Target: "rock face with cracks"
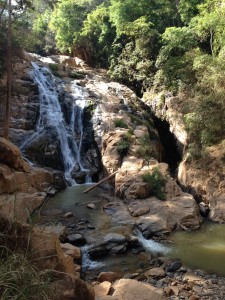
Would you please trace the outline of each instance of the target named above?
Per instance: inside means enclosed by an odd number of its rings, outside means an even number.
[[[1,148],[0,157],[0,204],[1,208],[0,213],[1,216],[11,220],[16,219],[21,222],[26,222],[32,212],[44,202],[48,194],[53,194],[58,190],[65,188],[66,186],[63,176],[61,172],[53,171],[32,167],[22,158],[20,151],[17,146],[2,138],[0,138],[0,150]]]

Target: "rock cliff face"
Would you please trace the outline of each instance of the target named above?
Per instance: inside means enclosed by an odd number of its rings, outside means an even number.
[[[160,162],[162,155],[163,148],[160,142],[158,134],[153,124],[152,115],[147,106],[128,88],[115,82],[110,82],[104,70],[94,70],[83,65],[79,65],[58,57],[52,57],[57,65],[58,71],[63,78],[64,88],[58,90],[61,108],[66,122],[70,124],[71,106],[71,98],[65,93],[69,88],[71,81],[69,77],[74,71],[78,74],[82,74],[83,78],[75,80],[77,84],[85,88],[88,101],[84,113],[83,124],[87,129],[84,142],[82,148],[84,152],[83,158],[84,166],[91,169],[92,175],[98,179],[96,175],[101,170],[100,161],[100,154],[97,149],[101,151],[102,161],[105,176],[118,170],[114,184],[116,195],[122,199],[126,204],[130,205],[129,210],[130,214],[139,218],[136,223],[146,236],[153,234],[170,232],[174,227],[191,228],[198,228],[201,221],[198,208],[192,196],[183,193],[177,185],[171,178],[168,171],[168,165]],[[30,142],[28,136],[32,136],[36,126],[39,109],[39,104],[35,102],[39,95],[39,90],[28,70],[29,65],[27,62],[16,68],[22,68],[20,74],[29,74],[14,81],[18,84],[15,102],[15,107],[19,106],[18,102],[24,87],[26,90],[23,100],[25,107],[21,112],[15,108],[12,119],[11,139],[20,144],[27,138],[28,142],[24,149],[26,154],[29,158],[42,165],[58,166],[62,169],[61,156],[57,140],[51,133],[50,127],[41,135]],[[142,179],[145,174],[151,175],[155,169],[159,170],[166,179],[167,183],[165,188],[166,201],[164,202],[156,198],[151,192],[152,187]],[[78,167],[74,166],[74,171],[76,180],[85,176]],[[186,138],[181,125],[180,143],[186,143]],[[159,223],[155,225],[154,216],[157,210]],[[142,202],[146,208],[145,213],[141,212]],[[60,87],[61,79],[54,79]],[[12,123],[14,119],[18,119],[19,123]],[[5,169],[5,177],[10,176]],[[28,56],[32,60],[37,58]],[[171,103],[171,110],[175,107]],[[27,105],[28,101],[33,105]],[[32,106],[33,116],[30,110]],[[91,140],[92,144],[87,143]]]
[[[121,198],[126,205],[131,216],[135,218],[134,223],[142,232],[146,238],[156,235],[162,235],[171,232],[174,228],[191,229],[195,229],[200,226],[201,220],[198,206],[192,196],[183,192],[169,174],[169,169],[167,164],[160,162],[162,149],[158,134],[153,125],[152,116],[148,109],[135,95],[130,89],[116,83],[109,83],[104,76],[93,76],[91,81],[85,85],[98,97],[92,101],[95,103],[94,123],[95,137],[102,152],[102,161],[107,175],[117,171],[113,185],[115,188],[115,193],[117,197]],[[160,200],[151,193],[152,187],[142,179],[145,174],[151,175],[157,169],[166,179],[166,185],[163,189],[165,194],[165,201]]]
[[[185,105],[186,98],[185,100],[182,95],[175,97],[169,94],[156,96],[146,93],[143,98],[144,102],[149,105],[154,112],[160,119],[165,120],[170,124],[170,130],[175,136],[178,142],[178,146],[181,145],[184,150],[183,153],[183,161],[180,163],[178,171],[178,179],[181,185],[194,195],[200,203],[203,213],[209,211],[209,218],[213,221],[225,223],[225,191],[224,187],[225,173],[225,161],[224,163],[225,152],[224,141],[217,145],[207,148],[206,151],[207,155],[195,161],[188,152],[188,135],[185,129],[184,121]]]
[[[62,135],[67,136],[74,136],[68,143],[69,148],[76,138],[79,142],[78,148],[82,166],[78,163],[70,170],[73,178],[79,183],[84,183],[86,174],[83,170],[90,169],[88,175],[94,180],[98,180],[98,176],[101,169],[101,160],[98,148],[94,139],[91,118],[91,112],[87,106],[83,111],[79,106],[74,104],[76,101],[81,102],[83,97],[82,92],[85,93],[85,97],[87,101],[89,96],[87,92],[80,91],[73,78],[72,67],[67,64],[76,65],[75,60],[71,59],[54,56],[55,62],[50,59],[46,61],[38,56],[26,54],[24,61],[15,62],[13,70],[13,89],[11,103],[10,140],[21,148],[24,156],[37,165],[43,167],[48,167],[66,172],[65,156],[62,148],[67,146],[60,140],[56,122],[55,123],[50,119],[51,115],[48,112],[47,102],[52,101],[51,97],[56,97],[59,104],[54,113],[58,113],[60,108],[64,124],[67,131]],[[3,79],[0,83],[1,110],[0,121],[0,137],[3,133],[4,117],[4,102],[6,91],[6,83]],[[32,61],[38,62],[39,66],[35,74],[31,64]],[[50,71],[47,67],[54,65],[58,71]],[[38,70],[41,70],[41,80],[36,78]],[[48,89],[46,95],[43,95],[42,88]],[[69,155],[77,156],[73,152]],[[79,74],[82,78],[86,75]],[[61,117],[60,114],[56,121]],[[81,132],[79,127],[83,128]],[[73,90],[75,86],[76,90]],[[42,97],[41,103],[40,97]]]
[[[11,102],[10,139],[19,146],[29,134],[31,132],[35,129],[35,125],[38,118],[39,112],[39,105],[38,90],[37,85],[33,82],[32,78],[29,73],[30,69],[30,63],[24,60],[22,61],[16,61],[14,65],[13,71],[12,94]],[[6,92],[6,80],[0,80],[0,99],[1,97],[0,106],[0,135],[4,134],[3,133],[4,117],[5,111],[4,104]]]
[[[23,159],[17,146],[2,138],[0,138],[0,204],[1,208],[0,213],[1,216],[11,220],[16,219],[22,222],[26,222],[32,212],[44,202],[48,194],[53,194],[58,190],[65,188],[66,186],[63,176],[61,172],[51,171],[44,169],[32,167]]]

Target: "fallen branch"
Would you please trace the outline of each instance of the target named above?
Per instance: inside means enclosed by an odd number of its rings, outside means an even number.
[[[99,185],[112,178],[116,175],[117,171],[116,171],[107,177],[98,182],[83,192],[83,194],[87,193],[93,189],[99,186]]]

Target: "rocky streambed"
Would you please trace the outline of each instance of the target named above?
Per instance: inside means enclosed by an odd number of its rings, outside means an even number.
[[[224,225],[203,224],[200,231],[180,232],[167,236],[156,236],[152,239],[145,239],[135,225],[137,217],[133,217],[129,214],[125,205],[117,198],[104,193],[102,189],[97,189],[86,195],[82,193],[88,186],[78,186],[69,188],[50,199],[46,205],[42,208],[38,223],[46,226],[59,225],[64,227],[64,233],[60,238],[62,243],[69,243],[81,248],[82,253],[81,276],[91,283],[100,299],[107,299],[102,296],[109,294],[110,299],[116,299],[117,287],[114,282],[118,279],[125,279],[126,285],[132,279],[149,286],[158,295],[162,295],[169,299],[225,299],[224,276],[224,268],[223,264],[224,246],[221,241],[224,237]],[[141,285],[136,289],[142,289]]]

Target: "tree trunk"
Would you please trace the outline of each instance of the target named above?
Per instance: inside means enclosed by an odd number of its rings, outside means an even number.
[[[179,7],[179,0],[175,0],[176,6],[178,10]]]
[[[7,0],[5,0],[5,1],[0,10],[0,25],[2,25],[2,17],[6,8],[7,2]]]
[[[7,90],[5,116],[4,136],[4,138],[8,139],[9,137],[10,114],[10,102],[11,98],[12,82],[12,48],[11,44],[12,32],[12,19],[11,21],[12,13],[12,9],[11,0],[9,0],[8,15],[8,28],[7,47]]]
[[[116,171],[107,177],[103,179],[97,183],[95,184],[91,187],[84,191],[83,194],[87,193],[93,189],[97,187],[106,181],[114,177],[118,171]]]

